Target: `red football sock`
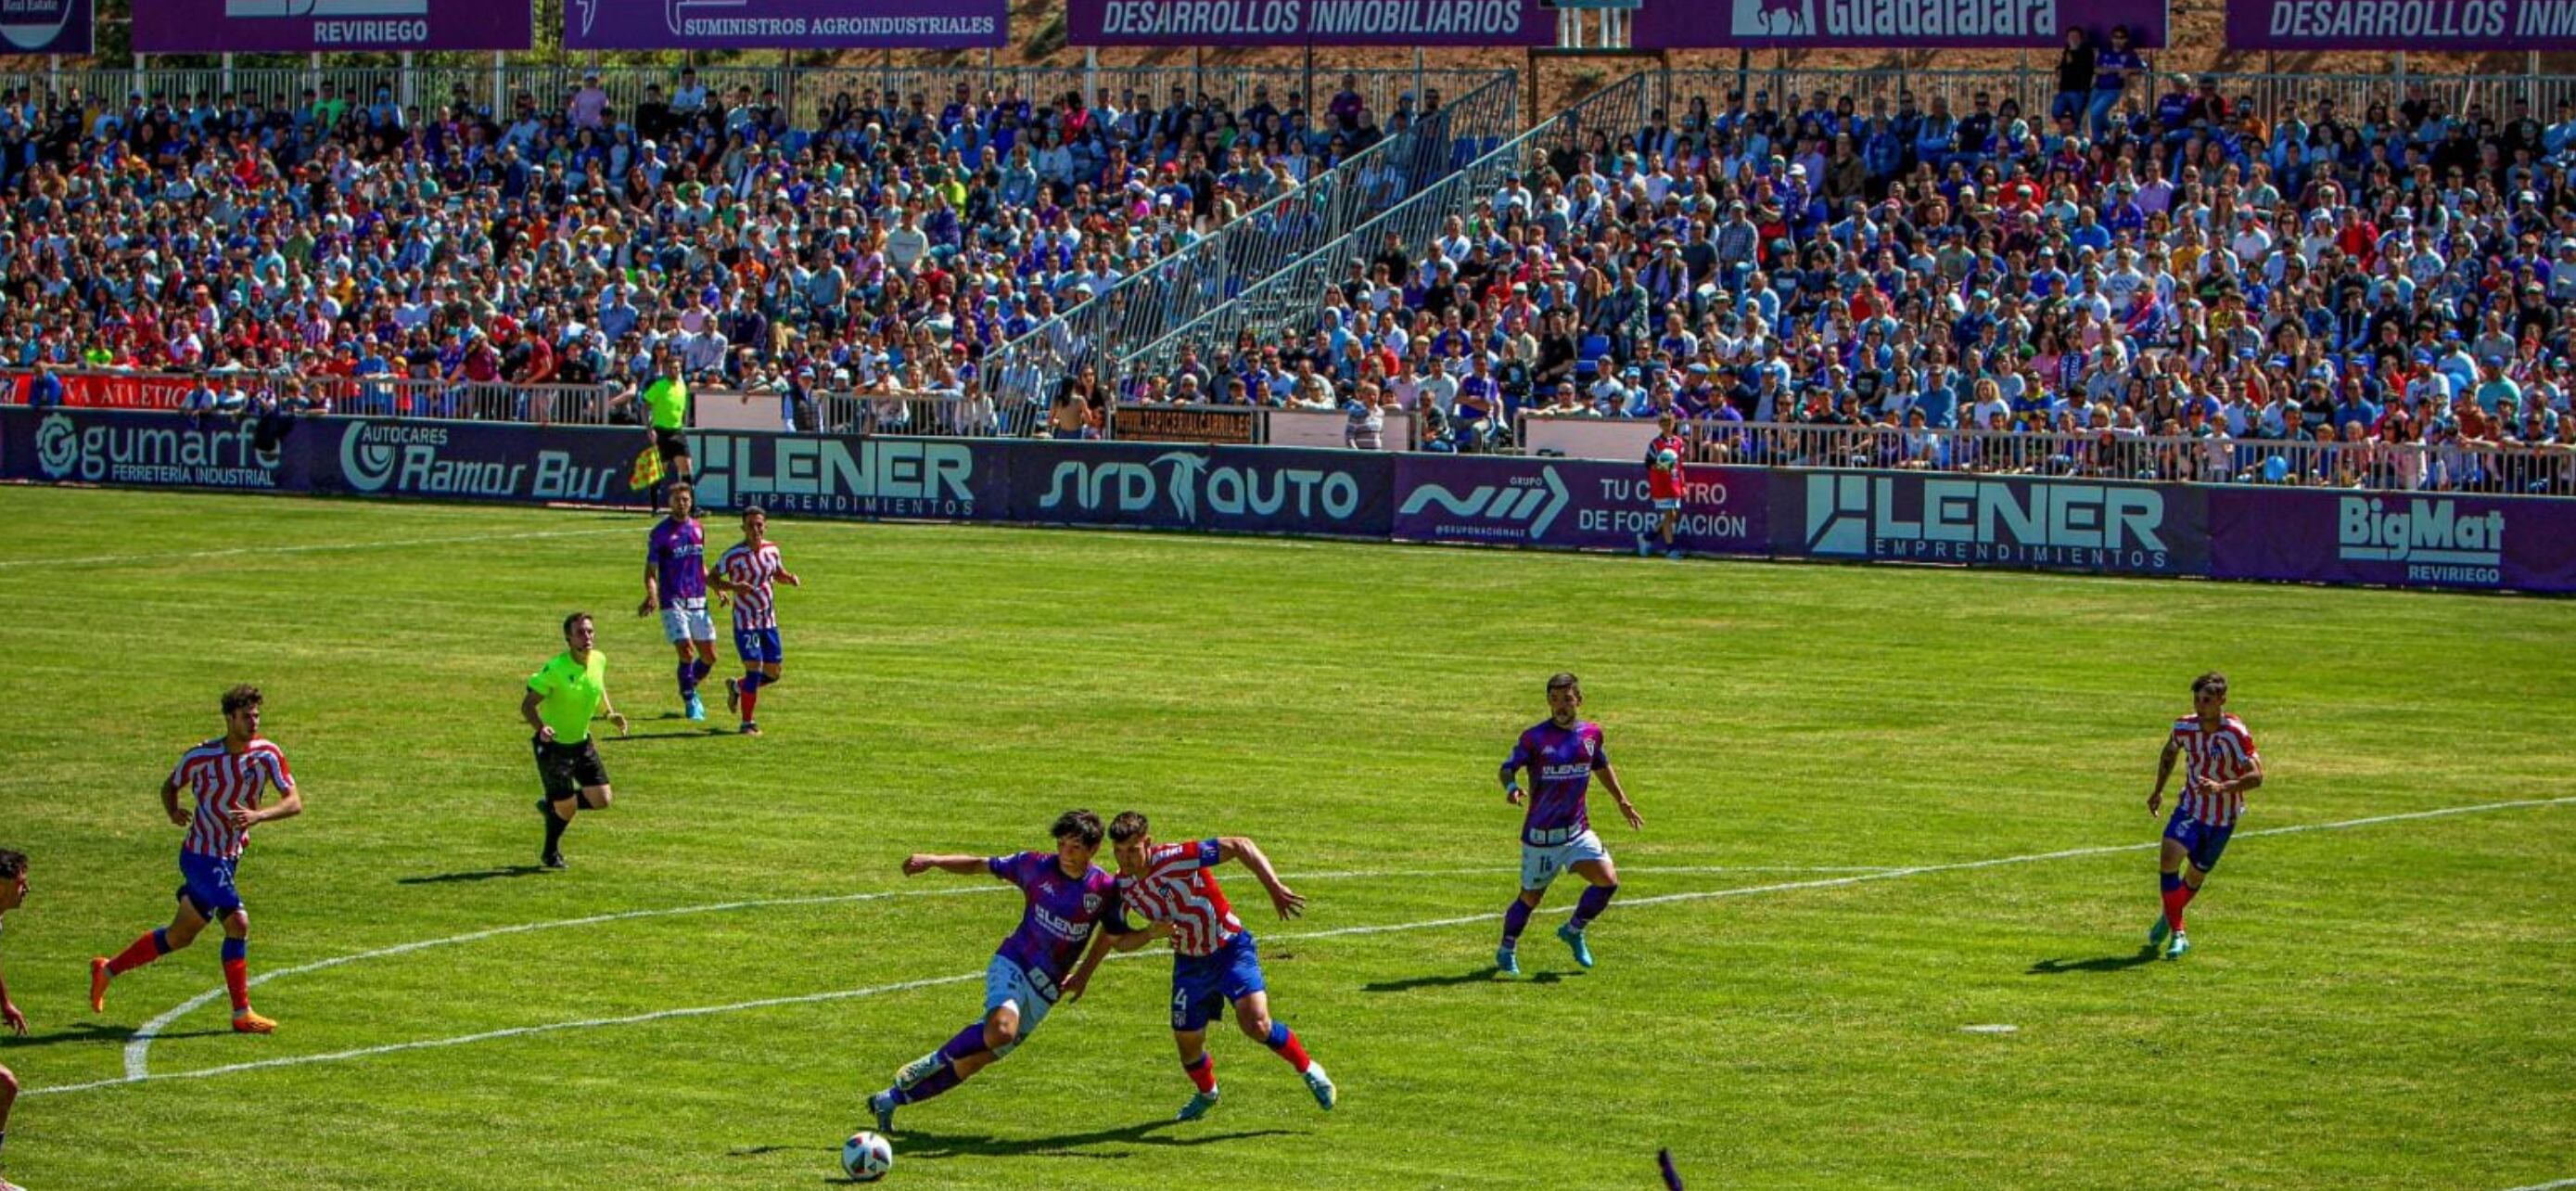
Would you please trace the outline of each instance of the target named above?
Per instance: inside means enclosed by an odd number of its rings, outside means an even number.
[[[225,980],[233,1009],[236,1014],[247,1012],[250,1007],[246,959],[226,959],[222,965]]]
[[[156,930],[144,934],[123,951],[109,961],[108,969],[111,974],[121,974],[148,964],[164,953],[159,940],[160,932]]]
[[[2163,904],[2168,927],[2177,934],[2184,929],[2184,908],[2192,898],[2194,891],[2187,885],[2178,884],[2163,892]]]
[[[1213,1067],[1212,1056],[1203,1053],[1195,1065],[1184,1063],[1184,1070],[1200,1093],[1213,1093],[1216,1088],[1216,1079]]]
[[[1301,1042],[1292,1031],[1283,1025],[1274,1024],[1273,1032],[1268,1044],[1274,1052],[1291,1064],[1293,1069],[1302,1074],[1311,1066],[1311,1060]]]
[[[740,694],[740,718],[747,722],[755,719],[759,687],[755,685],[749,685],[742,688]]]

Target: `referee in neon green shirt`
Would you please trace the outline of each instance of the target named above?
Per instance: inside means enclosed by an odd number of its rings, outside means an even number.
[[[589,614],[576,612],[565,619],[563,630],[567,647],[530,678],[520,711],[534,730],[533,750],[545,793],[535,804],[547,822],[541,865],[557,870],[567,866],[559,845],[565,830],[579,809],[604,810],[612,801],[611,783],[591,737],[590,722],[603,711],[624,736],[629,723],[610,703],[605,684],[606,655],[593,648],[595,629]]]
[[[669,484],[676,480],[694,480],[694,467],[685,436],[690,397],[677,352],[665,345],[654,350],[654,379],[639,389],[620,396],[613,405],[638,405],[663,465],[663,479],[653,492],[653,509],[658,512]]]

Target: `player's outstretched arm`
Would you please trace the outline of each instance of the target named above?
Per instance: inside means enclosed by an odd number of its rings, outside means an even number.
[[[972,855],[916,854],[909,855],[901,864],[904,876],[914,876],[934,869],[958,875],[975,875],[986,871],[986,858]]]
[[[1598,764],[1595,771],[1599,774],[1605,787],[1612,795],[1622,815],[1633,829],[1643,830],[1644,820],[1631,803],[1609,762],[1605,759]]]
[[[1286,886],[1265,854],[1249,837],[1220,837],[1219,842],[1219,861],[1238,860],[1252,872],[1269,894],[1281,919],[1292,919],[1301,915],[1307,899]]]
[[[2180,744],[2169,738],[2161,752],[2155,784],[2147,801],[2147,807],[2152,815],[2160,809],[2165,789],[2180,751]]]

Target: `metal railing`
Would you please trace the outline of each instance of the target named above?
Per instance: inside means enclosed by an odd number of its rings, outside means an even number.
[[[1954,115],[1968,113],[1976,93],[1986,93],[1997,105],[2012,98],[2036,131],[2045,127],[2055,95],[2054,58],[2034,54],[2028,68],[1934,69],[1780,67],[1742,70],[1696,69],[1651,72],[1658,105],[1679,125],[1693,98],[1705,100],[1713,117],[1726,111],[1726,95],[1741,90],[1747,98],[1768,93],[1773,110],[1793,115],[1808,109],[1815,94],[1822,91],[1829,105],[1848,96],[1858,113],[1868,115],[1873,100],[1883,100],[1892,115],[1902,95],[1911,94],[1925,111],[1935,96],[1946,99]],[[2502,121],[2514,99],[2529,99],[2537,118],[2549,119],[2561,99],[2576,100],[2576,75],[2496,74],[2345,74],[2200,72],[2193,78],[2214,78],[2231,104],[2250,95],[2266,120],[2275,121],[2292,112],[2312,118],[2318,100],[2333,99],[2339,119],[2357,123],[2370,103],[2385,103],[2391,112],[2415,85],[2456,118],[2473,102],[2483,103],[2486,114]],[[2125,97],[2138,111],[2151,112],[2174,75],[2152,73],[2131,86]]]
[[[1186,324],[1210,316],[1259,283],[1352,231],[1410,193],[1421,191],[1499,145],[1519,123],[1519,78],[1506,72],[1402,131],[1255,208],[1205,238],[1163,257],[989,354],[987,372],[1030,369],[1061,374],[1097,362],[1110,374],[1126,350],[1159,341]]]
[[[1301,338],[1321,322],[1333,289],[1347,276],[1351,262],[1372,256],[1389,235],[1396,237],[1411,257],[1436,238],[1449,218],[1469,214],[1475,202],[1544,164],[1552,153],[1581,149],[1594,133],[1620,135],[1643,126],[1650,97],[1646,76],[1634,76],[1601,90],[1475,160],[1264,279],[1245,287],[1235,299],[1121,355],[1119,377],[1152,376],[1171,371],[1186,349],[1211,362],[1229,356],[1239,337],[1250,335],[1267,344]]]
[[[791,125],[808,129],[837,96],[895,93],[906,103],[919,94],[934,118],[963,82],[979,105],[988,90],[1043,105],[1074,92],[1088,95],[1094,105],[1119,102],[1131,90],[1163,107],[1178,88],[1195,100],[1204,95],[1239,113],[1253,105],[1257,89],[1284,111],[1290,93],[1303,91],[1304,78],[1272,72],[1164,66],[968,66],[786,67],[697,67],[697,82],[729,107],[744,87],[756,98],[769,91],[789,111]],[[592,71],[583,65],[509,65],[494,66],[269,68],[88,68],[18,74],[7,85],[37,86],[66,97],[76,87],[85,98],[119,103],[135,95],[178,103],[214,101],[228,94],[272,108],[302,106],[305,92],[330,84],[335,97],[363,107],[384,87],[397,101],[432,112],[461,92],[470,105],[506,112],[515,95],[526,93],[545,111],[559,111]],[[1382,123],[1412,94],[1418,108],[1431,91],[1451,101],[1512,72],[1449,68],[1423,70],[1379,68],[1317,72],[1306,109],[1318,118],[1346,75]],[[596,71],[614,113],[628,120],[654,85],[670,100],[680,82],[677,68],[607,66]]]
[[[2071,433],[1749,423],[1709,420],[1683,426],[1700,462],[1799,468],[1857,468],[2416,491],[2576,496],[2576,442],[2510,444],[2485,441],[2422,442],[2277,440],[2145,435],[2098,430]],[[1548,416],[1524,410],[1517,425],[1525,436],[1529,419]]]
[[[1031,437],[1042,429],[1044,406],[1028,400],[998,400],[987,394],[971,390],[961,395],[828,393],[813,395],[796,413],[796,428],[801,431],[840,434],[889,434],[948,437]]]

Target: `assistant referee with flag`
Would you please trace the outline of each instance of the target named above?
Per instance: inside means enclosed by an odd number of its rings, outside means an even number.
[[[657,514],[662,506],[662,498],[672,481],[694,481],[694,467],[685,435],[690,396],[677,352],[666,346],[654,349],[654,379],[638,390],[633,388],[610,403],[612,408],[641,404],[640,413],[662,465],[660,479],[655,483],[651,505]]]

